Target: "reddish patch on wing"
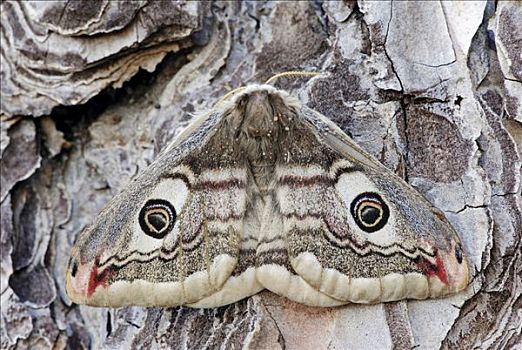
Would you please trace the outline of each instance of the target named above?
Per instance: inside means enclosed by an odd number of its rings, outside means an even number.
[[[440,281],[447,285],[448,281],[447,275],[442,259],[438,251],[436,254],[436,258],[435,265],[423,257],[419,257],[416,261],[417,266],[427,277],[436,276],[440,279]]]
[[[87,292],[87,296],[90,297],[94,292],[98,286],[106,287],[108,283],[107,283],[110,276],[111,276],[112,272],[111,268],[109,267],[100,272],[98,270],[98,264],[100,260],[96,259],[93,265],[89,278],[89,282]]]

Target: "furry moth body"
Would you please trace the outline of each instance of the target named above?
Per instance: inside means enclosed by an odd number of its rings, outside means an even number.
[[[458,236],[442,214],[406,183],[362,150],[334,124],[317,112],[304,106],[285,92],[268,85],[252,85],[197,120],[160,154],[158,158],[109,203],[92,225],[82,232],[74,247],[66,278],[67,293],[75,303],[115,307],[124,305],[215,307],[232,303],[266,289],[301,303],[317,306],[333,306],[348,303],[376,303],[409,298],[418,299],[438,297],[457,292],[466,287],[469,279],[469,267]]]

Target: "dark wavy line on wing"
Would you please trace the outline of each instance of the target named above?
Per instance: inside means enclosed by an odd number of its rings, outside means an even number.
[[[157,259],[164,261],[170,261],[176,259],[179,253],[180,246],[179,237],[178,237],[170,249],[166,249],[162,246],[161,248],[148,252],[144,253],[138,250],[134,250],[123,256],[113,256],[97,266],[97,267],[106,266],[110,266],[120,268],[122,268],[128,264],[119,265],[133,255],[137,256],[127,263],[138,261],[136,262],[148,262]],[[192,252],[201,246],[201,242],[203,239],[202,234],[198,234],[194,239],[189,242],[182,242],[182,246],[188,243],[191,243],[198,238],[199,241],[190,248],[184,247],[183,252]],[[209,236],[218,236],[216,235],[226,234],[225,232],[212,230],[213,231],[209,231]],[[167,258],[164,256],[174,254]],[[202,232],[201,227],[199,232]]]
[[[281,248],[276,248],[272,249],[268,249],[261,252],[256,252],[256,266],[268,265],[269,264],[274,264],[282,266],[293,272],[293,270],[291,267],[287,249]]]
[[[373,243],[368,241],[360,243],[349,236],[342,238],[335,234],[335,230],[330,226],[324,215],[320,214],[310,214],[300,215],[293,213],[291,214],[281,214],[286,218],[295,218],[299,220],[304,220],[310,217],[316,219],[321,220],[324,225],[329,232],[341,241],[342,244],[331,239],[328,235],[323,233],[328,242],[337,247],[343,249],[349,248],[356,253],[363,256],[375,253],[384,257],[392,256],[398,254],[411,259],[409,256],[401,251],[402,250],[412,255],[422,254],[431,258],[435,258],[436,253],[430,252],[421,247],[410,249],[406,248],[398,243],[394,243],[390,245],[385,246]],[[395,248],[396,251],[389,253],[383,253],[382,250],[394,250]],[[359,251],[369,249],[369,252],[361,254]],[[295,227],[298,232],[305,231]]]

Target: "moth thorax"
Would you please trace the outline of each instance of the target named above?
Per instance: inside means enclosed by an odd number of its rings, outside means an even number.
[[[244,117],[241,129],[240,150],[246,157],[250,166],[255,181],[260,191],[263,192],[267,189],[273,175],[277,158],[281,125],[274,111],[274,107],[271,102],[272,97],[265,91],[259,91],[249,95],[245,102]]]

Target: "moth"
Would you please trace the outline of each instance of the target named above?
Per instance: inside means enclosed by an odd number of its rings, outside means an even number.
[[[134,305],[167,307],[181,305],[208,308],[230,304],[266,289],[300,303],[313,306],[336,306],[348,303],[376,303],[407,299],[422,299],[442,296],[460,291],[468,285],[469,267],[458,235],[442,214],[403,180],[359,147],[328,118],[300,103],[298,99],[268,84],[248,86],[220,103],[198,119],[163,150],[155,161],[109,202],[92,224],[84,229],[73,247],[66,277],[66,290],[73,303],[113,307]]]

